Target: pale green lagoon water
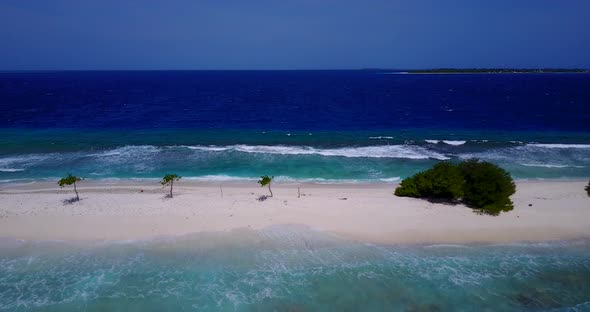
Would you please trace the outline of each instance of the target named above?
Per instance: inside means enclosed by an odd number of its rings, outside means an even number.
[[[590,311],[590,242],[586,240],[545,243],[467,246],[463,245],[412,245],[382,246],[349,242],[327,234],[296,226],[276,226],[260,231],[243,230],[229,233],[204,233],[181,237],[142,241],[86,243],[40,242],[5,240],[0,243],[0,311],[476,311]]]

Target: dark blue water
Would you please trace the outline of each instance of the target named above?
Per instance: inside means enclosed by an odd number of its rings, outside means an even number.
[[[0,73],[0,120],[4,127],[57,128],[170,128],[288,130],[327,130],[442,129],[562,131],[590,131],[590,74],[438,75],[395,75],[372,71],[160,71],[104,72]]]
[[[590,176],[590,74],[517,74],[413,75],[368,71],[106,71],[102,72],[56,72],[0,73],[0,177],[0,181],[55,178],[71,171],[88,178],[156,178],[171,171],[196,179],[251,179],[267,173],[283,179],[344,181],[393,181],[425,169],[441,160],[460,160],[475,157],[494,162],[506,168],[515,178],[585,178]]]

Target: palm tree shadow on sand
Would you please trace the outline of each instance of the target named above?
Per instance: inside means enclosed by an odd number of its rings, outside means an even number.
[[[72,198],[62,200],[63,205],[71,205],[79,201],[80,201],[80,199],[76,197],[72,197]]]
[[[256,198],[259,202],[262,202],[267,200],[267,199],[271,197],[272,196],[264,195],[260,195],[260,196]]]

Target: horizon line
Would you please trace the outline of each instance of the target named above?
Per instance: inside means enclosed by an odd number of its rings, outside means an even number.
[[[111,69],[0,69],[0,73],[15,72],[71,72],[94,71],[177,71],[405,71],[450,70],[581,70],[590,71],[590,67],[587,68],[583,67],[448,67],[416,68],[390,68],[369,67],[365,68],[326,68],[308,69],[304,68],[300,69],[115,69],[117,68]]]

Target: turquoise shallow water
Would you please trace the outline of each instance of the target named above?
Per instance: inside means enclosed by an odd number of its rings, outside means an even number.
[[[254,179],[264,174],[273,175],[279,180],[321,181],[342,182],[352,181],[371,182],[392,182],[428,168],[438,161],[445,160],[458,161],[471,158],[478,158],[496,163],[508,170],[516,178],[526,179],[549,178],[586,178],[590,176],[590,135],[583,133],[546,132],[506,132],[442,130],[356,131],[305,131],[199,130],[170,129],[166,130],[102,130],[56,129],[46,130],[0,129],[0,181],[7,182],[58,178],[69,172],[90,179],[137,178],[143,179],[158,178],[173,171],[188,179],[214,180]]]
[[[203,233],[190,236],[137,242],[83,243],[2,241],[0,245],[0,311],[306,311],[590,311],[590,242],[586,240],[546,243],[473,246],[449,245],[383,246],[354,243],[308,229],[291,226],[278,226],[259,231],[242,230],[230,233]]]

